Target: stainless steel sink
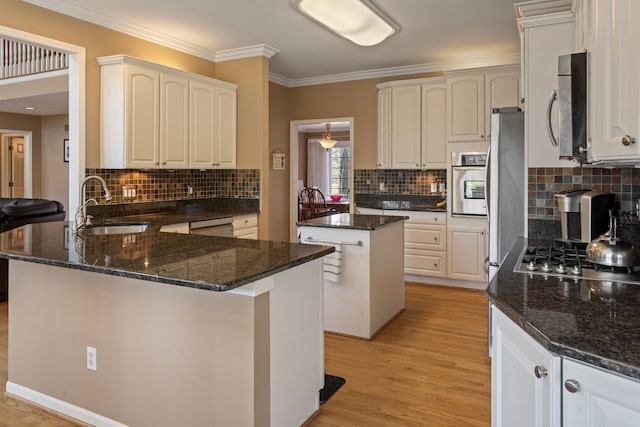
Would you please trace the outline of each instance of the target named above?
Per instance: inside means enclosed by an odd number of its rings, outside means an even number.
[[[126,234],[143,233],[147,228],[150,222],[115,222],[111,223],[92,224],[84,227],[82,231],[88,235],[103,235]]]

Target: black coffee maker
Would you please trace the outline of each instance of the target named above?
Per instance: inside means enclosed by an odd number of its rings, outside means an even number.
[[[569,241],[580,241],[588,243],[597,238],[608,230],[609,218],[609,210],[614,208],[615,195],[611,193],[587,189],[579,189],[577,190],[568,190],[560,192],[555,195],[560,213],[561,219],[561,224],[562,240]]]

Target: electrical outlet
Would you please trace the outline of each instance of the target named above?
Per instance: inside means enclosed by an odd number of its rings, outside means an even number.
[[[93,370],[96,371],[97,369],[97,352],[96,348],[91,347],[87,346],[87,369]]]

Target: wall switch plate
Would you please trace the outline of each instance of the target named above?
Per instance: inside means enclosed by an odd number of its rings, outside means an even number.
[[[97,352],[96,348],[87,346],[87,369],[93,370],[96,371],[97,369]]]

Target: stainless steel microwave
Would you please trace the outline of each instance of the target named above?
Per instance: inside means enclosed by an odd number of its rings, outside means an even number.
[[[487,152],[452,152],[452,184],[450,188],[451,194],[452,215],[461,215],[486,216],[487,212],[485,194],[485,185]]]
[[[552,145],[559,147],[559,158],[575,160],[581,163],[586,162],[587,132],[587,120],[588,116],[587,105],[587,89],[588,85],[587,64],[587,52],[563,55],[558,58],[558,89],[552,92],[547,111],[547,128]],[[556,138],[551,125],[553,103],[558,100],[558,134]]]

